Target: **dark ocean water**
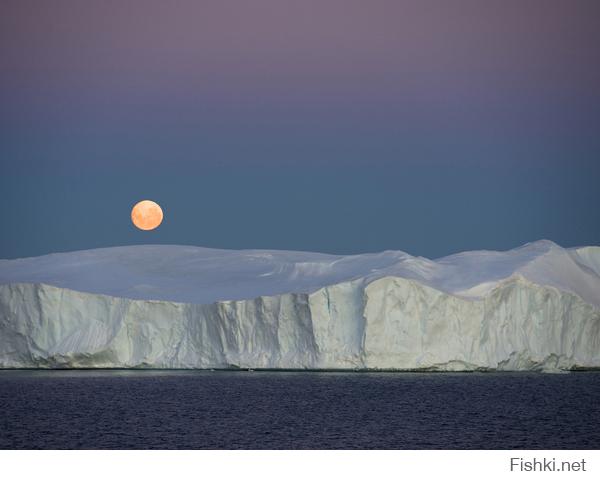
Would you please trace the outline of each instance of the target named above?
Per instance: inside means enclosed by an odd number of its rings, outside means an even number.
[[[600,449],[600,373],[586,372],[565,374],[499,373],[494,374],[251,372],[147,371],[0,371],[0,448],[63,449],[181,448],[190,449],[327,449],[331,448],[392,449],[564,449]]]

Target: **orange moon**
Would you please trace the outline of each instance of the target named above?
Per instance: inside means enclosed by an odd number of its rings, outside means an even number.
[[[163,212],[160,206],[156,203],[150,200],[142,200],[134,206],[131,212],[131,220],[136,227],[142,230],[152,230],[158,227],[161,223],[163,219]]]

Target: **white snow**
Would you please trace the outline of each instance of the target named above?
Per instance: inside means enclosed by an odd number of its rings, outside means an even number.
[[[600,367],[600,247],[565,249],[549,241],[538,241],[506,252],[472,251],[432,260],[397,251],[345,256],[303,252],[255,250],[236,251],[165,245],[120,247],[49,255],[41,257],[0,261],[0,367],[117,367],[212,368],[233,365],[256,368],[293,368],[502,369],[565,369],[579,367]]]
[[[471,251],[445,257],[435,261],[398,251],[386,251],[381,253],[341,256],[304,252],[268,250],[222,250],[188,246],[154,245],[119,247],[64,253],[14,260],[0,260],[0,285],[11,283],[42,283],[79,291],[135,299],[150,299],[202,304],[225,300],[237,300],[284,293],[309,293],[325,286],[360,278],[368,282],[387,276],[396,276],[415,280],[444,292],[458,294],[470,291],[472,297],[481,285],[486,285],[480,293],[485,294],[500,281],[518,273],[536,284],[553,286],[577,294],[590,303],[600,307],[600,247],[588,247],[580,249],[564,249],[544,239],[506,252],[484,251]]]

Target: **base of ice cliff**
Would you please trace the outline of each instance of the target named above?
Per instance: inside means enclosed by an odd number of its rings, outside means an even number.
[[[128,256],[115,272],[97,257],[111,260],[124,249],[110,249],[0,262],[0,368],[163,368],[368,369],[456,371],[465,370],[536,370],[549,371],[600,368],[600,306],[599,247],[566,250],[550,242],[538,242],[507,252],[470,252],[434,261],[397,252],[346,257],[290,252],[237,252],[237,268],[215,276],[223,252],[204,249],[176,272],[163,262],[156,277],[139,273],[139,265]],[[162,285],[181,285],[186,281],[184,292],[210,285],[212,297],[203,302],[175,301],[151,294],[149,298],[134,298],[140,295],[114,295],[115,282],[131,292],[160,291]],[[238,296],[224,288],[229,299],[219,299],[218,282],[229,287],[238,282]],[[123,247],[133,252],[142,248],[190,249],[190,248],[190,247]],[[100,282],[79,292],[78,285],[90,285],[100,277]],[[236,265],[233,258],[224,258],[224,265]],[[280,276],[272,284],[260,279]],[[265,294],[255,295],[255,288],[262,288]]]

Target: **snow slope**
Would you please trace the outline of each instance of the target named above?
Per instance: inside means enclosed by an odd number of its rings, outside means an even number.
[[[600,247],[565,249],[549,241],[538,241],[507,252],[473,251],[433,260],[394,251],[347,256],[300,252],[255,250],[235,251],[182,246],[132,246],[48,255],[42,257],[0,261],[0,367],[107,367],[220,368],[234,366],[257,368],[371,368],[456,370],[489,369],[563,369],[600,367]]]

